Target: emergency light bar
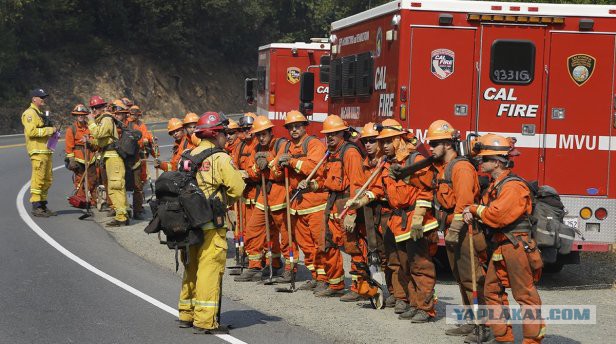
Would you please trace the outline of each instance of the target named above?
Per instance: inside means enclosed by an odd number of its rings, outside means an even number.
[[[553,24],[564,24],[564,17],[551,17],[529,16],[498,15],[486,14],[467,14],[467,21],[496,22],[513,22],[524,23]]]

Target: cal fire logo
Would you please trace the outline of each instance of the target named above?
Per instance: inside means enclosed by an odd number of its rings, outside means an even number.
[[[582,54],[577,54],[569,57],[567,61],[568,69],[570,75],[573,81],[579,86],[581,86],[589,80],[594,70],[596,59],[590,55]]]
[[[296,67],[288,67],[287,70],[287,81],[292,84],[297,84],[300,80],[300,69]]]
[[[514,95],[515,89],[513,88],[503,88],[497,89],[489,86],[483,93],[483,98],[487,101],[504,101],[504,103],[500,103],[496,115],[498,117],[521,117],[536,118],[540,106],[536,104],[522,104],[514,103],[519,99]]]
[[[455,58],[455,54],[453,51],[446,49],[437,49],[432,51],[431,56],[431,71],[437,78],[441,79],[445,79],[454,73]]]

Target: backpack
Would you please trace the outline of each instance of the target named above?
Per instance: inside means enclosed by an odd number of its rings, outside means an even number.
[[[532,205],[532,214],[528,217],[531,224],[531,234],[541,251],[544,262],[548,263],[552,263],[556,262],[558,254],[563,255],[569,254],[575,238],[575,229],[564,224],[564,219],[565,213],[564,206],[557,191],[552,186],[544,185],[539,187],[536,182],[528,182],[524,179],[516,175],[510,175],[504,179],[495,186],[498,194],[506,182],[512,180],[516,180],[524,182],[530,190]]]
[[[214,197],[219,192],[220,188],[207,198],[199,187],[196,179],[196,175],[203,161],[212,155],[224,151],[218,148],[209,148],[195,156],[191,156],[189,151],[183,152],[180,167],[188,167],[179,171],[167,171],[162,173],[155,183],[155,191],[156,199],[149,202],[154,217],[144,231],[149,234],[161,231],[165,234],[166,238],[161,244],[166,244],[169,249],[175,250],[176,266],[176,272],[178,268],[177,253],[179,249],[185,249],[185,263],[188,264],[188,246],[197,245],[203,243],[203,232],[201,228],[205,223],[213,222],[216,228],[224,227],[224,219],[226,208],[219,199]]]
[[[138,156],[139,152],[139,141],[142,137],[142,133],[138,130],[133,129],[129,126],[125,126],[122,122],[116,119],[112,116],[107,116],[113,119],[114,124],[122,130],[122,134],[120,135],[119,139],[114,142],[114,148],[123,160],[132,159]]]
[[[296,158],[306,157],[307,155],[308,149],[308,145],[311,140],[316,139],[316,137],[314,136],[307,136],[305,140],[302,143],[302,153],[300,154],[296,154],[292,155],[292,157],[298,159]],[[284,153],[288,154],[292,143],[291,141],[287,141],[284,151]]]

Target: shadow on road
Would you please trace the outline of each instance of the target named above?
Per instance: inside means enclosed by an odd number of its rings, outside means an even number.
[[[249,327],[254,325],[258,325],[265,324],[271,322],[277,322],[283,320],[279,317],[275,316],[271,316],[263,313],[256,310],[234,310],[230,311],[222,312],[221,317],[221,323],[227,325],[231,325],[231,327],[236,329]],[[224,319],[234,319],[231,321],[227,321]]]

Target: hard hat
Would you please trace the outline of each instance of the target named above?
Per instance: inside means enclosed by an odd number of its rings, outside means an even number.
[[[473,147],[473,149],[479,156],[496,155],[507,156],[513,147],[513,142],[509,139],[502,136],[490,133],[479,137]]]
[[[377,130],[375,130],[374,125],[376,123],[370,122],[368,122],[362,129],[360,138],[362,139],[364,138],[377,137],[379,134]]]
[[[192,123],[196,123],[198,122],[200,118],[196,113],[190,112],[186,114],[183,120],[183,123],[184,125]]]
[[[265,116],[257,116],[257,117],[254,121],[251,132],[254,133],[260,132],[270,128],[274,127],[273,123]]]
[[[403,129],[401,124],[395,120],[391,119],[386,119],[381,124],[377,124],[373,127],[379,132],[377,139],[381,139],[403,135],[407,134],[407,131]]]
[[[71,113],[73,115],[85,115],[89,114],[89,112],[85,105],[81,104],[77,104],[73,109]]]
[[[199,137],[198,138],[194,132],[190,137],[190,139],[191,143],[195,146],[197,146],[201,143],[201,139]]]
[[[257,115],[251,112],[247,112],[249,113],[245,113],[244,116],[240,117],[239,121],[238,123],[241,128],[251,127],[257,117]]]
[[[202,139],[207,138],[214,138],[217,134],[219,132],[224,130],[226,125],[228,125],[228,119],[223,115],[216,112],[206,112],[197,120],[196,127],[194,132],[198,138]]]
[[[131,114],[135,114],[140,115],[142,114],[142,112],[139,106],[135,105],[132,105],[129,110]]]
[[[120,100],[125,104],[125,106],[130,108],[131,107],[134,105],[133,101],[126,97],[124,97]]]
[[[458,133],[451,124],[444,120],[436,120],[428,127],[427,133],[426,140],[431,141],[440,140],[444,140],[446,139],[451,140],[457,137]]]
[[[329,115],[325,120],[323,123],[323,130],[321,130],[321,133],[325,134],[326,133],[331,133],[346,130],[349,128],[346,122],[336,115]]]
[[[117,113],[129,113],[128,108],[121,99],[117,99],[112,102],[112,110]]]
[[[107,104],[100,96],[96,95],[95,95],[91,97],[89,101],[89,107],[91,108],[95,108],[99,107],[104,106]]]
[[[292,110],[286,113],[285,123],[284,124],[285,126],[289,124],[301,122],[302,123],[306,123],[306,125],[308,121],[304,115],[300,112],[296,110]]]
[[[226,128],[228,130],[236,130],[240,128],[240,127],[237,121],[233,120],[234,119],[229,119],[229,123]]]
[[[168,133],[170,133],[176,130],[183,128],[183,124],[181,120],[177,118],[171,118],[168,122],[167,127]]]

